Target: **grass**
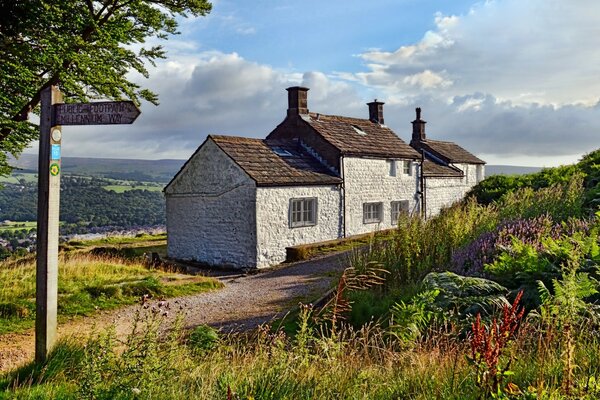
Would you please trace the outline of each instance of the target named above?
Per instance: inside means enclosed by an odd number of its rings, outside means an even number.
[[[0,232],[7,231],[12,231],[27,230],[38,227],[37,226],[37,222],[35,221],[23,221],[17,222],[11,221],[8,223],[4,223],[0,224]]]
[[[113,191],[117,193],[121,193],[132,190],[144,190],[160,192],[164,187],[160,185],[107,185],[102,187],[107,190]]]
[[[0,176],[0,183],[4,183],[19,184],[21,179],[24,179],[27,183],[37,182],[37,173],[31,173],[13,172],[11,175],[7,176]]]
[[[155,235],[145,234],[139,234],[133,237],[125,236],[112,236],[99,239],[81,241],[73,240],[61,245],[61,249],[66,252],[91,253],[97,255],[104,255],[120,257],[133,260],[141,260],[144,254],[157,253],[163,258],[167,256],[166,234],[159,234]]]
[[[183,398],[206,399],[418,399],[481,399],[483,394],[474,369],[467,359],[470,354],[469,341],[447,331],[439,330],[409,347],[405,347],[378,325],[368,324],[357,330],[344,326],[335,334],[312,323],[311,311],[300,315],[300,329],[294,337],[264,329],[252,333],[224,335],[199,352],[194,343],[201,339],[177,329],[160,339],[160,315],[132,322],[132,333],[124,342],[124,349],[116,351],[118,345],[111,330],[94,336],[84,345],[71,341],[61,341],[43,366],[32,363],[0,377],[0,399],[93,399],[178,399]],[[578,367],[574,372],[573,385],[567,393],[563,387],[563,349],[554,339],[537,330],[540,326],[533,320],[527,322],[514,338],[502,360],[502,364],[510,360],[510,374],[506,375],[502,398],[525,399],[596,399],[600,393],[600,361],[600,343],[594,334],[582,330],[573,360]]]
[[[394,237],[394,230],[382,230],[384,231],[372,232],[353,236],[341,239],[337,239],[311,244],[294,246],[286,248],[286,262],[293,262],[306,260],[317,256],[335,252],[350,250],[371,244],[375,240],[383,242]]]
[[[105,310],[133,304],[144,294],[168,298],[193,294],[221,287],[221,283],[211,278],[186,275],[158,270],[149,270],[137,261],[107,256],[96,256],[89,254],[63,254],[59,260],[58,311],[60,321],[77,316],[89,316],[97,310]],[[35,260],[7,263],[0,266],[0,333],[20,332],[33,327],[35,319]]]

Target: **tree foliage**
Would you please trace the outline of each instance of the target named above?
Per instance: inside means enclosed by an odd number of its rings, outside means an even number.
[[[28,120],[29,114],[37,111],[42,90],[52,85],[59,85],[67,101],[82,102],[100,98],[116,100],[130,99],[138,104],[142,99],[158,105],[157,95],[133,82],[129,73],[134,71],[148,78],[147,65],[165,57],[165,50],[152,39],[167,39],[168,35],[177,33],[177,16],[205,16],[211,9],[211,4],[206,0],[0,0],[0,175],[11,171],[7,164],[7,153],[18,155],[37,135],[36,125]]]

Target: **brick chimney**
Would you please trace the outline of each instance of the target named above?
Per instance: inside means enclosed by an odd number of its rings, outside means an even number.
[[[373,102],[367,103],[369,110],[369,120],[375,123],[378,123],[382,125],[384,124],[383,107],[385,103],[381,102],[378,102],[376,98]]]
[[[288,92],[288,106],[287,115],[289,116],[303,114],[308,114],[309,111],[307,107],[307,93],[309,88],[297,86],[286,88]]]
[[[427,122],[421,119],[421,108],[417,106],[416,111],[416,118],[413,122],[412,120],[413,130],[411,143],[416,142],[420,142],[426,140],[425,125]]]

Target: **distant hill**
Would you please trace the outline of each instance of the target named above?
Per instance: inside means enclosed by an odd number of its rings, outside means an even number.
[[[541,171],[543,167],[530,167],[520,166],[498,165],[485,165],[485,173],[486,177],[494,175],[520,175],[534,173]]]
[[[128,180],[158,182],[165,183],[170,181],[183,165],[186,160],[175,160],[171,159],[155,160],[121,159],[99,158],[67,157],[62,157],[62,172],[69,174],[104,177],[106,178]],[[22,154],[18,160],[12,160],[11,164],[26,171],[37,172],[37,155],[26,154]]]
[[[123,159],[97,158],[71,157],[63,157],[62,162],[62,168],[64,173],[91,176],[95,176],[116,179],[144,181],[167,183],[171,180],[185,162],[185,160],[166,159],[158,160]],[[486,176],[497,175],[519,175],[539,172],[542,167],[532,167],[501,165],[485,165]],[[26,171],[37,172],[37,155],[24,154],[17,160],[12,160],[11,164]]]

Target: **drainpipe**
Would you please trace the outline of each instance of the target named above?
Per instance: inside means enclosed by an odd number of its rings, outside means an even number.
[[[421,205],[421,209],[422,217],[426,219],[426,184],[425,180],[424,169],[425,153],[423,149],[421,149],[421,169],[420,173]]]
[[[340,193],[341,193],[342,218],[342,237],[345,238],[347,237],[346,230],[346,211],[345,192],[345,188],[344,165],[344,157],[343,154],[340,158],[340,173],[342,180],[341,189]]]

